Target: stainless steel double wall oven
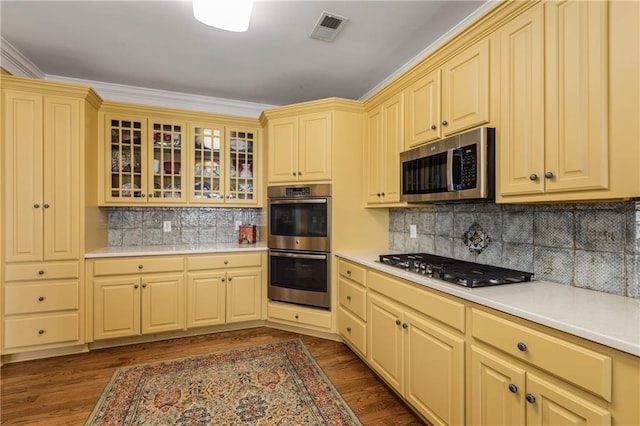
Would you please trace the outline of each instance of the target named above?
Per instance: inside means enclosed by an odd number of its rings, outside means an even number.
[[[304,185],[272,186],[268,187],[268,225],[269,273],[268,296],[272,300],[294,303],[330,309],[331,302],[330,285],[331,219],[331,185],[327,184]]]

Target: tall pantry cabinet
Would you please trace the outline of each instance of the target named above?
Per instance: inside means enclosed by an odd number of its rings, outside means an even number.
[[[2,76],[2,177],[1,181],[2,243],[2,300],[1,353],[3,357],[16,354],[84,344],[83,295],[83,254],[85,249],[84,232],[86,195],[85,191],[85,156],[96,144],[97,111],[101,100],[90,88],[7,76]],[[94,220],[93,213],[89,207],[89,216]],[[86,189],[95,192],[89,183]]]

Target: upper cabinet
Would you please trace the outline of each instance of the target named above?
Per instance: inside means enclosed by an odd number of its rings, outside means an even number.
[[[485,39],[450,59],[440,68],[436,69],[421,77],[404,90],[406,115],[405,125],[406,136],[404,150],[486,123],[490,121],[490,39]]]
[[[368,205],[385,205],[400,202],[400,160],[399,155],[402,150],[403,142],[403,121],[404,113],[403,94],[399,93],[367,112],[365,122],[365,156],[364,161],[365,183],[365,200]]]
[[[499,30],[500,47],[501,99],[498,162],[499,202],[583,200],[638,196],[640,176],[624,170],[624,150],[632,157],[637,155],[637,123],[625,122],[623,126],[636,132],[635,143],[630,135],[614,140],[611,136],[619,130],[610,127],[610,109],[615,106],[617,94],[610,93],[610,72],[616,72],[616,61],[620,61],[621,48],[612,43],[611,36],[618,30],[610,26],[610,8],[622,16],[622,7],[634,8],[637,17],[637,5],[621,5],[605,2],[552,1],[537,5],[508,23]],[[629,91],[626,95],[624,116],[638,112],[638,74],[627,82]],[[629,64],[638,73],[638,40],[627,52]]]
[[[269,120],[268,129],[268,183],[275,183],[321,181],[331,180],[332,176],[332,113],[328,111],[305,114],[293,114],[289,116]]]
[[[176,118],[167,118],[165,111],[157,111],[165,114],[136,114],[135,110],[104,113],[104,156],[105,177],[102,205],[259,205],[261,161],[259,155],[259,126],[253,127],[238,123],[210,120],[204,114],[191,116],[175,112]]]

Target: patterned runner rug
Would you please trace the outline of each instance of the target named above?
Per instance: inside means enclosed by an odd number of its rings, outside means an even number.
[[[116,370],[85,425],[333,425],[362,425],[299,339],[283,342],[157,363],[133,366]]]

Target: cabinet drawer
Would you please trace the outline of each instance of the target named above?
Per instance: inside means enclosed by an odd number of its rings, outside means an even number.
[[[472,333],[473,337],[499,349],[518,359],[525,361],[602,397],[607,401],[611,401],[612,372],[612,361],[610,357],[560,339],[505,319],[477,309],[472,309]]]
[[[431,317],[459,331],[464,332],[465,328],[465,308],[464,304],[443,296],[437,294],[428,288],[403,282],[380,273],[368,271],[367,276],[367,283],[369,288],[374,290],[403,304],[412,308],[418,312]]]
[[[28,318],[6,319],[4,323],[4,345],[5,349],[17,348],[21,347],[69,342],[79,342],[79,314],[76,312],[69,313]]]
[[[327,328],[327,329],[331,327],[331,313],[327,311],[316,310],[308,308],[270,303],[268,306],[268,313],[269,319],[282,320],[295,324],[308,325],[318,327]]]
[[[344,276],[364,286],[366,285],[365,277],[366,275],[366,271],[364,268],[349,262],[343,260],[339,260],[339,271],[340,275]]]
[[[339,281],[339,297],[340,305],[350,311],[364,321],[366,317],[366,290],[358,285],[340,276]]]
[[[28,313],[47,312],[63,310],[78,309],[78,281],[69,281],[67,282],[60,282],[29,284],[6,285],[5,289],[4,312],[5,315],[11,315]]]
[[[71,278],[79,278],[80,265],[76,260],[71,262],[40,263],[18,264],[10,264],[6,265],[5,274],[6,281],[44,280]]]
[[[262,254],[259,252],[251,252],[253,253],[230,254],[194,255],[196,256],[187,256],[187,270],[204,270],[224,268],[231,268],[257,266],[261,266],[261,262]]]
[[[340,306],[338,313],[338,324],[339,334],[364,356],[366,356],[366,324],[354,316],[345,309]]]
[[[99,276],[142,273],[152,273],[163,272],[184,271],[184,257],[178,257],[147,256],[149,257],[125,258],[102,259],[94,261],[94,276]]]

